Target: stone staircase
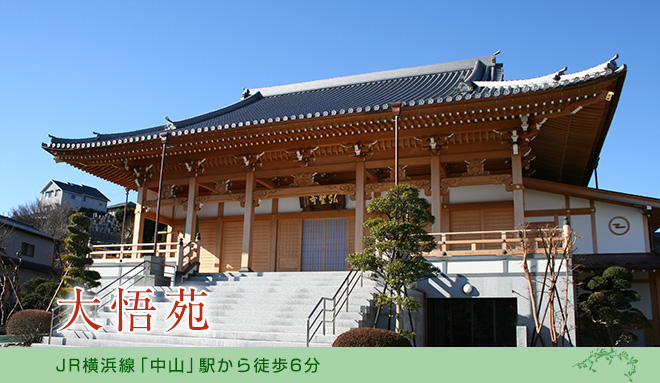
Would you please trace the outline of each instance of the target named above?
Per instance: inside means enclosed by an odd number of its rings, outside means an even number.
[[[104,327],[94,332],[84,324],[80,317],[74,325],[55,334],[50,345],[118,347],[160,347],[183,346],[220,347],[304,347],[306,343],[307,317],[322,296],[332,297],[348,273],[348,271],[335,272],[288,272],[196,274],[177,287],[150,287],[154,292],[148,296],[156,310],[133,312],[137,314],[151,313],[151,332],[141,328],[129,333],[128,311],[124,311],[124,332],[117,332],[118,319],[116,310],[110,310],[110,305],[105,306],[93,320]],[[336,330],[333,336],[331,322],[326,328],[326,336],[320,328],[309,346],[330,346],[338,334],[353,328],[370,325],[373,319],[372,300],[377,293],[378,284],[364,277],[356,286],[349,298],[348,312],[344,307],[336,322]],[[167,318],[177,299],[166,295],[180,292],[178,287],[196,288],[196,294],[206,292],[207,296],[201,299],[196,295],[194,303],[203,302],[203,315],[210,327],[205,330],[192,330],[188,328],[188,310],[176,328],[165,333],[175,322],[175,317]],[[145,324],[145,319],[139,318],[138,324]],[[193,312],[197,315],[199,309],[198,305]],[[49,343],[45,337],[43,343]]]

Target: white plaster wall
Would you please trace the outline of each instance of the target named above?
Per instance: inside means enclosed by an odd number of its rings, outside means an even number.
[[[646,251],[644,234],[643,217],[639,210],[635,208],[605,203],[596,201],[595,205],[596,211],[596,228],[599,253],[642,252]],[[609,229],[609,223],[611,219],[618,216],[626,218],[630,224],[630,228],[625,235],[615,235]]]
[[[563,195],[559,195],[550,193],[540,192],[539,191],[526,189],[524,192],[524,200],[525,210],[536,210],[559,209],[565,209],[565,198]]]
[[[426,199],[427,201],[431,206],[432,203],[431,196],[427,196],[424,190],[419,190],[419,197]]]
[[[632,302],[632,307],[637,309],[641,311],[645,315],[647,319],[652,320],[653,318],[652,301],[652,297],[649,284],[647,283],[633,283],[631,289],[638,292],[641,296],[641,300],[637,302]]]
[[[240,206],[240,202],[234,201],[230,201],[232,202],[225,202],[224,205],[224,211],[223,215],[226,216],[234,216],[241,215],[241,217],[244,213],[244,208]]]
[[[513,200],[513,192],[507,192],[504,185],[478,185],[476,186],[466,186],[450,188],[449,191],[449,199],[451,203],[464,203],[485,202],[508,201]]]
[[[255,215],[264,214],[271,214],[272,212],[272,199],[267,199],[269,200],[262,200],[259,202],[259,206],[255,207]],[[279,204],[278,207],[279,209]]]
[[[572,209],[579,208],[589,208],[590,204],[589,200],[573,197],[569,197],[570,208]]]
[[[352,209],[354,210],[356,206],[356,201],[351,199],[349,195],[345,195],[345,202],[346,200],[345,208],[348,209]],[[379,193],[375,193],[377,198]]]
[[[185,219],[186,217],[186,212],[183,206],[176,206],[175,211],[175,215],[174,219]]]
[[[577,237],[574,253],[577,254],[594,254],[591,221],[591,215],[577,215],[575,216],[571,216],[571,224],[573,232],[577,234],[578,238]],[[572,202],[571,202],[571,206],[573,209]]]
[[[278,204],[278,213],[295,213],[303,211],[300,206],[299,197],[291,197],[289,198],[280,198]]]
[[[155,199],[157,198],[157,193],[154,191],[150,190],[146,190],[146,200]]]
[[[201,208],[197,213],[198,218],[204,218],[217,217],[218,215],[218,204],[216,203],[210,203],[208,204],[203,204]]]

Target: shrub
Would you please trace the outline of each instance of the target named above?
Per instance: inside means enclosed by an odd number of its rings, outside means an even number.
[[[17,341],[24,345],[29,345],[33,343],[41,342],[42,337],[49,332],[50,328],[51,316],[51,312],[40,310],[29,309],[15,312],[8,320],[6,328],[7,334],[10,339]]]
[[[332,345],[334,347],[411,347],[410,341],[403,336],[395,332],[383,329],[367,328],[359,328],[350,330],[339,335]]]

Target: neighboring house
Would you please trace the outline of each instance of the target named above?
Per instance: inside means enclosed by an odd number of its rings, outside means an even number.
[[[19,283],[22,283],[33,278],[38,277],[50,279],[55,278],[57,272],[53,267],[53,259],[55,240],[49,235],[39,230],[28,224],[0,215],[0,247],[4,247],[8,257],[12,258],[15,262],[19,261],[17,253],[20,253],[22,260],[19,271]],[[2,256],[2,262],[6,263],[10,262],[3,253]]]
[[[107,207],[107,212],[114,217],[117,212],[122,210],[126,207],[129,209],[135,209],[137,204],[133,203],[135,202],[129,201],[127,205],[124,203],[114,204]]]
[[[63,162],[138,192],[132,248],[117,257],[97,252],[95,266],[139,263],[142,254],[152,251],[141,241],[146,223],[156,219],[156,206],[160,203],[159,220],[171,244],[179,233],[187,245],[200,233],[199,271],[205,272],[314,272],[348,269],[346,254],[362,250],[367,203],[393,186],[396,179],[422,189],[437,220],[429,230],[437,236],[438,249],[425,257],[443,271],[441,275],[416,284],[424,293],[417,331],[421,344],[440,346],[525,345],[534,328],[527,281],[520,263],[518,231],[524,227],[562,226],[565,218],[579,236],[575,252],[597,262],[603,253],[643,261],[651,257],[651,236],[660,222],[660,200],[587,188],[615,111],[627,70],[613,59],[585,71],[569,74],[561,71],[533,79],[503,81],[503,67],[493,55],[470,60],[243,91],[242,101],[204,115],[147,129],[76,139],[53,138],[42,147]],[[660,345],[659,279],[655,264],[640,262],[634,264],[644,300],[640,304],[654,325],[641,339],[648,345]],[[561,295],[569,297],[568,338],[576,344],[572,264],[561,270]],[[547,266],[541,250],[535,249],[533,277],[539,278]],[[186,259],[171,246],[161,250],[170,264]],[[159,170],[163,146],[161,138],[167,137],[162,186],[159,190]],[[399,168],[395,167],[397,147]]]
[[[66,205],[75,208],[104,213],[107,211],[107,204],[110,200],[97,189],[89,186],[73,184],[68,182],[63,182],[54,180],[50,180],[47,184],[41,191],[40,203],[48,205],[56,204],[57,205]]]

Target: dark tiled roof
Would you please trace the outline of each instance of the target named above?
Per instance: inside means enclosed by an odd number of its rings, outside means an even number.
[[[615,61],[617,56],[605,63],[587,70],[571,74],[564,74],[565,69],[546,76],[526,80],[502,81],[502,64],[496,63],[495,55],[480,58],[426,66],[345,77],[251,90],[246,98],[232,105],[197,117],[174,122],[175,128],[167,133],[174,135],[183,135],[284,121],[317,118],[327,116],[384,110],[389,108],[390,102],[401,101],[404,107],[410,106],[513,95],[563,87],[607,76],[615,72],[625,70],[625,66],[618,67]],[[99,134],[95,137],[80,139],[68,139],[51,137],[51,143],[43,144],[44,148],[63,149],[118,145],[124,143],[156,139],[159,133],[167,131],[167,125],[123,133],[109,134]]]
[[[33,226],[29,224],[1,215],[0,214],[0,224],[8,226],[14,229],[19,230],[40,236],[53,240],[53,237],[37,229]]]
[[[584,270],[602,270],[612,266],[620,266],[632,269],[639,269],[660,268],[660,254],[652,252],[650,253],[612,254],[601,254],[575,255],[573,258],[573,265]]]
[[[111,201],[96,188],[84,185],[73,184],[68,182],[63,182],[55,180],[50,180],[64,191],[80,195],[83,195],[99,199],[106,201]]]
[[[124,203],[117,203],[119,204],[115,204],[108,206],[107,205],[107,210],[110,211],[115,210],[119,210],[124,209],[125,205]],[[136,204],[134,202],[130,201],[128,203],[128,208],[135,208],[136,206]]]
[[[24,257],[21,261],[20,268],[23,269],[27,269],[51,274],[56,275],[58,274],[58,270],[53,267],[53,266],[41,264],[27,260]],[[10,263],[10,258],[3,255],[4,256],[0,256],[1,261],[8,266]],[[13,262],[17,262],[16,258],[11,257]]]
[[[501,80],[502,76],[501,64],[495,63],[495,55],[448,63],[374,73],[250,90],[250,96],[230,106],[193,118],[174,122],[177,128],[176,134],[205,128],[226,129],[251,125],[350,113],[376,111],[388,108],[391,101],[402,101],[406,105],[413,105],[427,102],[443,102],[448,98],[453,99],[461,93],[459,87],[462,83],[478,80]],[[124,138],[156,135],[166,129],[164,125],[147,129],[115,134],[99,134],[95,137],[84,139],[65,139],[52,137],[52,143],[58,144],[103,142],[104,146],[124,142]]]

